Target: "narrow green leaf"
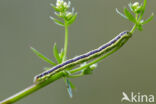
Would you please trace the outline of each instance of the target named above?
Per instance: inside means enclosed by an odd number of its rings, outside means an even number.
[[[57,25],[64,26],[64,25],[65,24],[60,21],[56,19],[51,16],[49,18],[54,21]]]
[[[54,12],[55,15],[62,18],[63,16],[60,15],[59,12]]]
[[[69,79],[68,81],[70,85],[73,90],[77,88],[75,86]]]
[[[152,20],[154,16],[154,13],[152,13],[150,17],[141,24],[146,24]]]
[[[129,3],[128,5],[131,11],[133,12],[132,5],[132,3]]]
[[[60,10],[56,8],[56,6],[55,5],[51,3],[50,5],[55,11],[60,12]]]
[[[59,55],[58,48],[57,50],[56,44],[56,42],[53,47],[53,52],[54,56],[59,64],[60,63],[62,62],[62,61]]]
[[[127,17],[116,8],[116,12],[122,17],[126,19],[129,19]]]
[[[147,1],[148,0],[144,0],[144,3],[142,7],[142,14],[140,15],[143,15],[146,7]]]
[[[64,55],[64,51],[62,47],[60,54],[59,55],[62,63]]]
[[[73,96],[72,91],[72,89],[75,89],[75,87],[69,79],[65,78],[64,79],[64,80],[67,86],[67,90],[69,94],[69,95],[72,99]]]
[[[77,13],[75,13],[72,18],[68,21],[68,25],[72,24],[76,19],[77,15]]]
[[[46,62],[51,64],[52,65],[56,65],[56,63],[55,63],[51,60],[38,51],[34,48],[32,47],[29,48],[38,56],[43,60]]]
[[[127,8],[126,9],[125,7],[124,12],[126,16],[131,22],[136,23],[136,20],[134,16],[129,12]]]

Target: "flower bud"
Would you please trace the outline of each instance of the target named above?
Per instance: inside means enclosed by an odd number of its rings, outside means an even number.
[[[67,10],[68,9],[69,9],[71,2],[70,4],[70,0],[68,3],[63,0],[57,0],[56,5],[56,7],[59,12],[63,12]]]
[[[72,12],[66,12],[66,19],[69,20],[71,19],[73,15]]]
[[[57,0],[56,5],[57,8],[59,8],[63,5],[64,1],[62,0]]]
[[[142,10],[142,5],[138,5],[140,4],[138,2],[134,2],[136,3],[133,3],[132,8],[135,13],[140,13]]]
[[[97,68],[98,64],[92,64],[90,67],[91,70],[95,70],[93,69]]]
[[[68,8],[68,6],[67,2],[64,2],[63,4],[64,8]]]
[[[133,3],[132,7],[133,9],[137,9],[139,5],[139,2],[134,2],[136,3]]]

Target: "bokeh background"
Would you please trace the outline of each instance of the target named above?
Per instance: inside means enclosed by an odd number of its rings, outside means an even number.
[[[132,38],[128,42],[126,45],[117,52],[104,60],[99,65],[92,75],[86,76],[80,78],[72,79],[72,82],[77,86],[77,90],[73,92],[74,96],[72,99],[69,98],[63,79],[61,79],[38,91],[23,99],[15,104],[96,104],[94,103],[103,104],[120,104],[123,91],[129,94],[132,92],[144,94],[152,94],[156,96],[156,50],[156,33],[155,29],[156,25],[156,19],[154,18],[151,22],[144,26],[144,30],[142,32],[136,31]],[[55,3],[55,0],[0,0],[0,100],[2,100],[9,96],[10,96],[23,89],[31,84],[34,76],[39,73],[42,72],[44,67],[51,66],[41,60],[29,49],[31,45],[47,56],[53,59],[52,50],[53,44],[56,42],[60,50],[63,46],[64,40],[64,29],[61,27],[53,23],[49,18],[50,15],[54,16],[53,11],[49,4],[51,3]],[[131,0],[72,0],[72,6],[75,7],[78,13],[78,17],[76,21],[69,29],[69,38],[68,59],[96,48],[111,39],[117,34],[125,30],[130,30],[132,26],[128,21],[122,18],[115,12],[115,8],[122,10]],[[144,17],[147,18],[151,13],[156,11],[156,0],[148,0],[147,8]]]

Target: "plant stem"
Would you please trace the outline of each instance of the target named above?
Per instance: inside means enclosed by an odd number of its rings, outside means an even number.
[[[12,96],[0,102],[0,104],[11,104],[25,97],[26,96],[27,96],[36,91],[55,81],[58,79],[59,79],[65,76],[65,75],[64,71],[59,72],[57,73],[47,80],[44,81],[44,82],[36,84],[34,84],[27,88]],[[71,74],[82,70],[82,69],[86,68],[91,65],[96,63],[102,60],[110,55],[115,52],[122,47],[122,46],[122,45],[115,48],[111,51],[103,56],[93,61],[82,67],[80,67],[76,69],[71,70],[69,71]],[[65,46],[64,50],[65,48],[64,53],[65,51],[64,60],[65,60],[67,50],[68,40],[68,26],[66,23],[65,28],[65,44],[64,48]],[[135,31],[136,27],[136,25],[134,25],[130,32],[131,34]],[[128,40],[130,38],[127,38],[123,44],[125,44]]]
[[[36,84],[34,84],[27,88],[12,96],[0,102],[0,104],[11,104],[27,96],[36,91],[57,80],[58,79],[62,78],[62,77],[66,76],[64,72],[65,71],[60,71],[62,72],[59,72],[55,74],[52,76],[47,80],[46,80],[43,82]],[[93,61],[82,67],[68,71],[71,73],[74,73],[80,71],[85,68],[86,68],[91,65],[96,63],[102,60],[110,55],[115,52],[122,47],[123,44],[125,44],[128,40],[129,39],[128,37],[122,45],[117,47],[113,49],[113,50],[101,57]],[[131,31],[132,34],[136,28],[136,26],[134,25]]]
[[[62,77],[66,76],[64,72],[65,71],[60,71],[62,72],[59,72],[50,77],[49,79],[37,84],[34,84],[27,88],[12,96],[0,102],[0,104],[11,104],[27,96],[36,91],[57,80],[58,79],[62,78]],[[79,71],[85,68],[87,68],[87,67],[100,61],[107,57],[118,50],[118,49],[122,47],[123,46],[119,46],[113,49],[113,50],[101,57],[96,60],[95,60],[84,66],[70,71],[70,73],[74,73]],[[129,38],[127,38],[123,44],[125,44]],[[136,28],[132,29],[133,30]]]
[[[134,25],[131,30],[130,33],[133,34],[136,29],[137,25],[138,24],[134,24]],[[137,13],[135,17],[137,18],[135,18],[137,22],[138,20],[138,15]]]
[[[89,67],[91,65],[101,61],[102,60],[110,55],[115,52],[120,48],[122,47],[118,47],[112,50],[112,51],[97,59],[83,66],[73,70],[69,71],[71,74],[74,73],[78,72],[85,68]]]
[[[79,74],[73,75],[69,75],[66,77],[71,78],[75,78],[80,77],[84,75],[85,74],[81,73]]]
[[[66,20],[64,19],[65,24],[64,28],[65,26],[65,34],[64,47],[64,54],[63,61],[65,61],[67,56],[68,43],[68,25]]]
[[[147,1],[148,0],[144,0],[143,6],[142,10],[143,9],[142,13],[140,15],[139,20],[140,22],[142,18],[146,7]]]
[[[130,33],[133,34],[136,29],[137,25],[136,23],[131,30]]]
[[[63,77],[64,75],[65,77],[64,72],[60,72],[58,73],[50,78],[50,79],[42,83],[38,84],[34,84],[25,89],[14,95],[0,102],[0,104],[11,104],[19,100],[32,93],[51,83],[56,80]],[[65,27],[64,25],[65,29],[65,33],[64,48],[64,54],[63,61],[65,61],[67,56],[68,41],[68,25],[66,20],[64,20],[65,22]]]
[[[64,76],[64,72],[60,72],[56,74],[49,79],[43,82],[38,84],[34,84],[30,86],[16,94],[0,102],[0,104],[11,104],[27,96],[40,89],[44,87],[57,80],[58,79],[62,78]]]
[[[89,66],[99,62],[105,58],[112,54],[122,47],[121,45],[120,47],[118,47],[114,49],[110,52],[99,58],[83,66],[69,71],[71,74],[74,73],[78,72],[85,68],[89,67]],[[136,29],[137,25],[135,24],[132,28],[130,32],[130,34],[133,34]],[[124,45],[128,40],[129,38],[126,39]]]

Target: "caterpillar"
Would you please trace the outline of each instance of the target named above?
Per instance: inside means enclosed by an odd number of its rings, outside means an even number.
[[[90,60],[98,57],[105,54],[106,53],[107,53],[116,47],[123,44],[120,43],[125,42],[123,41],[131,37],[131,34],[127,31],[123,31],[125,32],[122,32],[114,38],[105,44],[96,49],[93,50],[81,55],[68,60],[51,68],[50,70],[44,71],[44,72],[40,74],[35,76],[34,79],[34,83],[42,81],[47,79],[56,73],[62,71],[67,68],[73,66],[75,66],[83,62],[88,61]]]

